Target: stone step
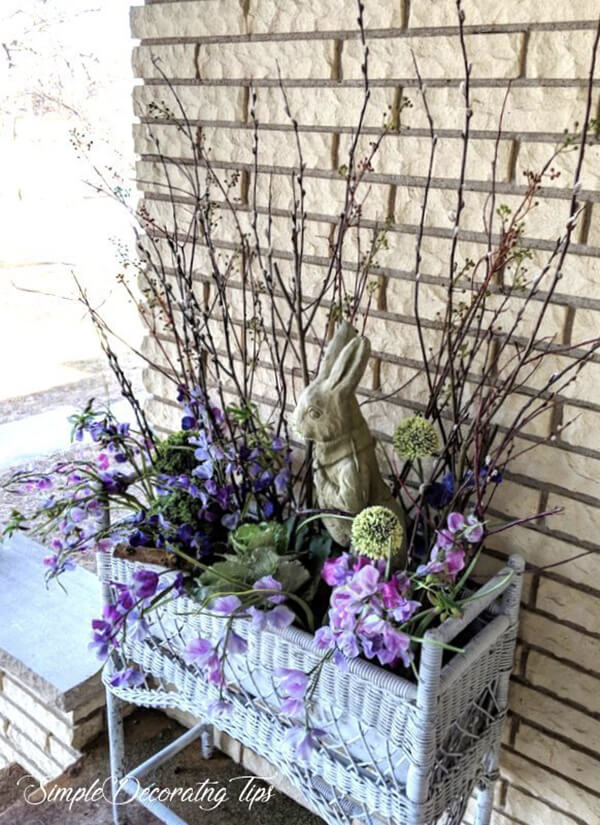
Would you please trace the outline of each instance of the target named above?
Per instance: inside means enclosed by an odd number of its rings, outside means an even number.
[[[80,760],[80,749],[104,729],[104,691],[100,678],[100,664],[88,648],[91,620],[101,613],[100,585],[94,574],[81,568],[66,573],[62,580],[67,593],[55,581],[45,584],[43,559],[49,550],[19,533],[0,546],[0,585],[3,595],[0,605],[0,755],[7,761],[17,761],[41,782],[53,779]]]

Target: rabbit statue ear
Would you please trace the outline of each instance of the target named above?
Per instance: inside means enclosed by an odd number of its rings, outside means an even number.
[[[327,379],[327,385],[328,389],[340,391],[344,393],[355,390],[366,368],[370,354],[370,342],[364,337],[360,336],[346,344],[336,361]]]
[[[338,327],[334,335],[326,349],[318,374],[321,379],[326,378],[330,375],[334,365],[345,346],[356,337],[357,331],[344,319]]]

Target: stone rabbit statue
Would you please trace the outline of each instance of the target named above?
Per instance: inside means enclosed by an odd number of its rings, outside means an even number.
[[[335,508],[356,515],[367,506],[382,505],[395,512],[404,528],[404,518],[401,506],[393,497],[380,472],[376,456],[374,439],[362,414],[355,396],[355,390],[366,368],[370,353],[370,342],[345,321],[339,327],[327,348],[318,375],[300,396],[294,416],[295,429],[304,439],[314,442],[313,478],[319,507],[326,509]],[[350,543],[351,522],[340,519],[324,518],[323,522],[334,540],[345,547]]]

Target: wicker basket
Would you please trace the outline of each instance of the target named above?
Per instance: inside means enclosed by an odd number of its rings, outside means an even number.
[[[477,825],[488,825],[491,813],[492,796],[515,643],[523,563],[516,556],[468,602],[464,615],[427,632],[420,659],[418,683],[388,672],[364,660],[353,660],[347,673],[332,664],[325,664],[317,688],[311,722],[328,733],[305,765],[300,763],[282,742],[290,723],[276,712],[281,703],[273,677],[275,667],[297,668],[307,672],[321,659],[311,635],[296,628],[256,631],[246,622],[236,622],[236,632],[247,638],[247,655],[229,657],[225,674],[232,711],[209,721],[269,761],[304,794],[310,807],[329,823],[393,823],[397,825],[460,825],[471,792],[478,786]],[[177,708],[205,720],[207,706],[218,698],[219,689],[207,683],[201,670],[184,662],[181,653],[189,641],[199,635],[216,641],[222,636],[225,620],[198,614],[198,604],[183,596],[154,611],[150,636],[142,641],[128,640],[120,652],[146,675],[145,684],[134,688],[110,686],[111,662],[104,671],[104,681],[110,693],[130,703],[148,707]],[[98,568],[106,602],[114,598],[112,583],[128,584],[139,563],[99,553]],[[458,637],[468,639],[462,653],[449,656],[437,642],[450,643]]]

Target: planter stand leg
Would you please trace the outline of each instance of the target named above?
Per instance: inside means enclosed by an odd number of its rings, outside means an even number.
[[[113,819],[114,825],[127,825],[127,821],[125,816],[124,807],[118,804],[117,794],[122,788],[122,782],[125,772],[124,736],[122,710],[123,702],[107,689],[106,695],[107,719],[109,742]]]
[[[498,772],[497,768],[499,759],[498,748],[494,748],[494,753],[490,754],[488,765],[488,769],[477,790],[477,805],[474,825],[489,825],[492,816],[494,793]]]
[[[213,756],[214,748],[214,729],[212,725],[206,725],[201,735],[200,743],[201,745],[201,755],[203,759],[209,759]]]

